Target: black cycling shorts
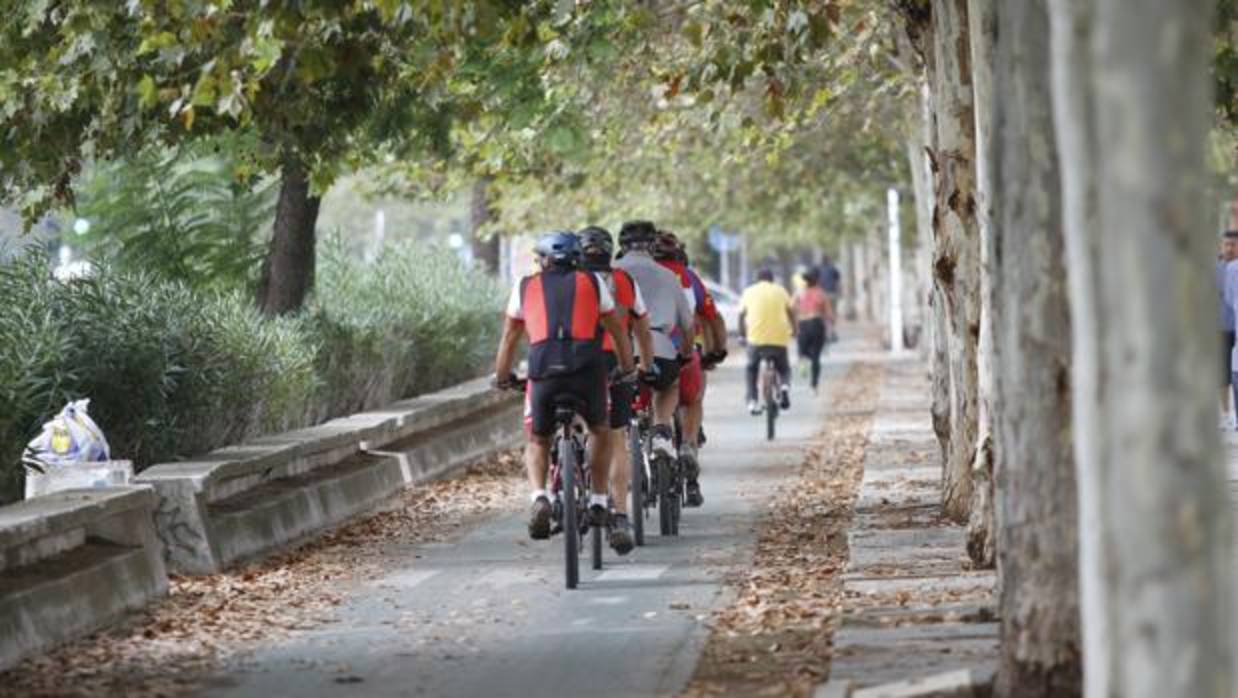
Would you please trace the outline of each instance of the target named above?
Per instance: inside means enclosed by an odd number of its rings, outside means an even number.
[[[609,386],[609,426],[613,429],[621,429],[629,425],[633,416],[633,403],[636,396],[637,386],[632,384],[622,384],[616,383]],[[606,356],[606,365],[608,374],[614,373],[618,365],[618,359],[614,353],[608,352]]]
[[[661,392],[674,387],[680,376],[680,365],[677,359],[668,359],[655,356],[654,363],[658,368],[659,372],[658,380],[650,386],[656,391]]]
[[[546,437],[554,434],[555,426],[556,400],[562,397],[575,403],[580,415],[591,428],[603,427],[607,422],[608,411],[607,376],[605,362],[599,361],[586,368],[571,374],[529,381],[526,396],[526,425],[534,435]]]

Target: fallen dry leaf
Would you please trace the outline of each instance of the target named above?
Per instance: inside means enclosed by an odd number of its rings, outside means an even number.
[[[519,453],[510,451],[473,466],[458,478],[421,484],[401,492],[382,511],[346,524],[299,547],[225,573],[200,577],[172,576],[169,596],[117,626],[31,659],[0,676],[3,698],[67,698],[107,696],[146,698],[173,696],[192,691],[224,661],[300,630],[310,629],[331,620],[349,585],[368,578],[401,546],[448,539],[460,533],[464,525],[518,504],[522,483]],[[361,677],[341,677],[350,684]]]
[[[832,397],[835,410],[827,415],[823,430],[803,458],[797,477],[781,486],[766,504],[766,514],[756,529],[757,543],[752,564],[728,579],[734,593],[734,602],[710,616],[711,632],[693,680],[681,695],[688,698],[728,695],[808,696],[828,674],[833,632],[841,615],[843,595],[839,572],[847,562],[846,535],[863,469],[869,428],[876,405],[883,370],[877,365],[857,363],[843,376],[828,383],[824,392]]]

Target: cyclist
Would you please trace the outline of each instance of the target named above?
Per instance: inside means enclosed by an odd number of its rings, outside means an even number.
[[[509,388],[515,380],[511,372],[521,335],[528,335],[529,342],[526,423],[528,439],[525,455],[526,472],[532,489],[532,509],[528,526],[531,539],[547,539],[550,534],[552,510],[546,487],[550,443],[555,427],[556,400],[565,397],[578,401],[592,439],[604,438],[607,421],[607,372],[602,350],[603,330],[612,337],[623,381],[635,376],[630,343],[619,320],[615,317],[613,297],[605,283],[593,273],[580,271],[581,250],[579,238],[571,232],[555,232],[542,237],[535,248],[542,271],[524,278],[514,286],[506,310],[503,332],[495,362],[496,385]],[[588,505],[593,525],[605,525],[608,505],[608,465],[594,449],[588,460],[593,482]]]
[[[739,319],[739,331],[748,346],[747,383],[747,399],[749,412],[754,415],[761,413],[761,407],[757,399],[757,379],[761,360],[771,358],[780,377],[780,405],[784,410],[790,408],[790,368],[788,356],[788,345],[796,330],[795,316],[790,297],[782,286],[775,284],[772,270],[765,268],[758,273],[758,282],[747,288],[742,295]]]
[[[597,226],[590,226],[580,231],[584,268],[602,278],[615,300],[616,310],[625,334],[634,334],[640,351],[642,372],[648,373],[653,370],[653,340],[649,328],[648,312],[639,288],[631,276],[622,270],[612,268],[614,241],[609,231]],[[634,386],[624,383],[613,383],[610,390],[609,430],[606,437],[592,442],[599,456],[610,463],[610,487],[614,509],[609,537],[610,546],[622,556],[631,551],[634,543],[627,513],[627,499],[630,477],[626,433],[632,419],[632,404],[635,397]],[[612,337],[606,336],[603,344],[608,368],[613,371],[619,366]]]
[[[683,436],[679,455],[685,466],[686,486],[686,506],[699,507],[704,503],[699,484],[700,465],[698,452],[704,412],[703,403],[706,386],[703,360],[708,357],[712,365],[725,358],[726,335],[725,324],[712,299],[698,275],[689,267],[685,247],[671,231],[659,231],[654,248],[654,257],[660,264],[676,273],[694,311],[696,333],[694,338],[701,341],[703,348],[697,347],[689,363],[682,366],[680,380],[680,405],[683,409]]]
[[[651,446],[655,455],[664,458],[676,457],[673,439],[673,418],[679,402],[678,382],[681,364],[690,360],[693,317],[688,301],[675,274],[657,263],[650,254],[656,239],[656,227],[649,221],[630,221],[623,224],[619,237],[622,254],[615,266],[630,275],[637,283],[649,312],[649,322],[652,335],[655,370],[641,378],[652,389],[653,422]]]
[[[819,285],[820,277],[817,269],[809,268],[802,275],[805,286],[795,294],[794,303],[798,323],[797,342],[798,354],[801,360],[806,360],[810,363],[811,375],[811,386],[815,394],[818,388],[821,370],[821,355],[828,341],[829,329],[834,323],[834,313],[832,304],[828,295]]]

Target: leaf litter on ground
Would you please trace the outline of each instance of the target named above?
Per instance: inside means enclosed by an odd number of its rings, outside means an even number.
[[[823,391],[837,407],[827,414],[825,425],[800,464],[796,477],[781,486],[765,501],[766,512],[757,529],[757,541],[752,563],[727,581],[734,597],[730,604],[714,612],[709,621],[711,630],[693,680],[681,695],[687,698],[733,695],[807,696],[827,676],[832,652],[832,636],[843,605],[842,571],[847,562],[846,535],[865,460],[869,427],[875,410],[883,369],[875,364],[857,363],[840,377],[828,382]]]
[[[452,540],[475,522],[515,505],[520,499],[520,453],[512,450],[470,466],[459,478],[419,484],[403,491],[378,512],[343,525],[296,548],[220,574],[204,576],[172,576],[169,596],[127,619],[124,623],[28,660],[0,676],[4,698],[67,698],[109,696],[160,698],[183,694],[201,686],[226,660],[241,657],[261,645],[330,622],[349,589],[374,577],[395,556],[410,554],[411,545]]]

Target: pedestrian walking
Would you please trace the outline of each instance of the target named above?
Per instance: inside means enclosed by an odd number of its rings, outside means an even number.
[[[1236,331],[1236,305],[1238,301],[1238,230],[1228,230],[1222,237],[1216,268],[1216,275],[1220,304],[1220,324],[1222,381],[1221,394],[1221,428],[1229,430],[1238,428],[1238,421],[1235,417],[1234,408],[1238,403],[1238,382],[1235,378],[1234,367],[1238,365],[1234,358]]]
[[[810,373],[810,384],[814,393],[818,390],[821,371],[821,354],[824,349],[834,321],[834,311],[830,298],[819,285],[819,272],[814,269],[809,269],[802,274],[804,286],[795,293],[793,304],[798,323],[797,342],[798,353],[801,363],[807,362]]]
[[[826,255],[822,260],[819,271],[819,280],[820,286],[829,299],[833,309],[838,309],[841,290],[841,272],[833,262],[830,256]],[[838,340],[835,324],[831,322],[827,338],[828,342],[837,342]]]

